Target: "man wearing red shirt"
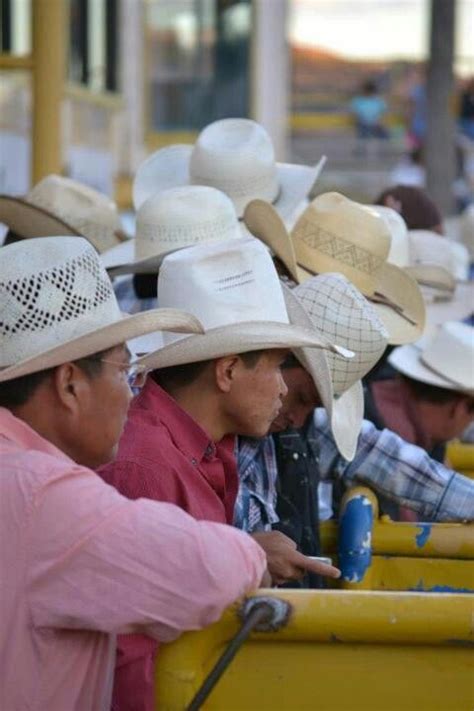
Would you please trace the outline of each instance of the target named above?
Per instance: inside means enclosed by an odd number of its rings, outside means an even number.
[[[103,478],[130,498],[146,497],[176,503],[196,518],[231,523],[238,486],[237,466],[234,456],[234,435],[264,437],[278,413],[287,390],[280,368],[289,348],[302,344],[339,350],[320,335],[290,325],[278,277],[266,248],[255,239],[238,239],[216,244],[196,246],[176,252],[166,258],[160,270],[158,297],[159,304],[181,307],[184,301],[203,324],[207,332],[200,338],[169,338],[163,348],[148,354],[142,361],[151,371],[142,390],[133,403],[116,460],[101,470]],[[150,711],[153,707],[153,665],[156,642],[136,635],[119,638],[113,711]],[[289,539],[278,531],[256,535],[266,551],[270,573],[279,580],[299,577],[305,569],[337,577],[337,569],[306,559]]]

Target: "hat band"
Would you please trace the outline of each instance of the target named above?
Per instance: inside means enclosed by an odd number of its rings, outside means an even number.
[[[293,234],[293,241],[300,239],[311,248],[316,249],[335,260],[345,264],[356,270],[361,271],[372,277],[380,270],[386,260],[356,245],[352,242],[341,237],[303,218]],[[308,269],[305,265],[300,265],[305,269]]]

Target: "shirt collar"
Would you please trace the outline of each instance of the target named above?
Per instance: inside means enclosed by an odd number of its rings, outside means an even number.
[[[73,461],[67,455],[33,429],[23,420],[15,416],[6,408],[0,407],[0,436],[24,449],[34,450],[39,452],[46,453],[69,462]]]
[[[168,431],[171,438],[177,447],[189,457],[193,464],[198,463],[205,459],[210,460],[216,455],[216,446],[209,436],[193,418],[162,388],[149,376],[144,386],[137,398],[137,405],[142,405],[153,410],[153,412]]]

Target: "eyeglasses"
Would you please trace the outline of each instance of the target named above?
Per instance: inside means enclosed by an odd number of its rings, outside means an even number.
[[[135,363],[130,364],[128,363],[122,363],[115,361],[101,358],[100,362],[117,366],[126,376],[128,384],[132,388],[141,388],[144,386],[147,376],[150,371],[150,369],[143,365]]]

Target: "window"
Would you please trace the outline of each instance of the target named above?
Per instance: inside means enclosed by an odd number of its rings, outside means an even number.
[[[81,84],[95,92],[112,91],[118,91],[118,24],[117,20],[118,0],[70,0],[70,40],[69,77],[71,81]]]

